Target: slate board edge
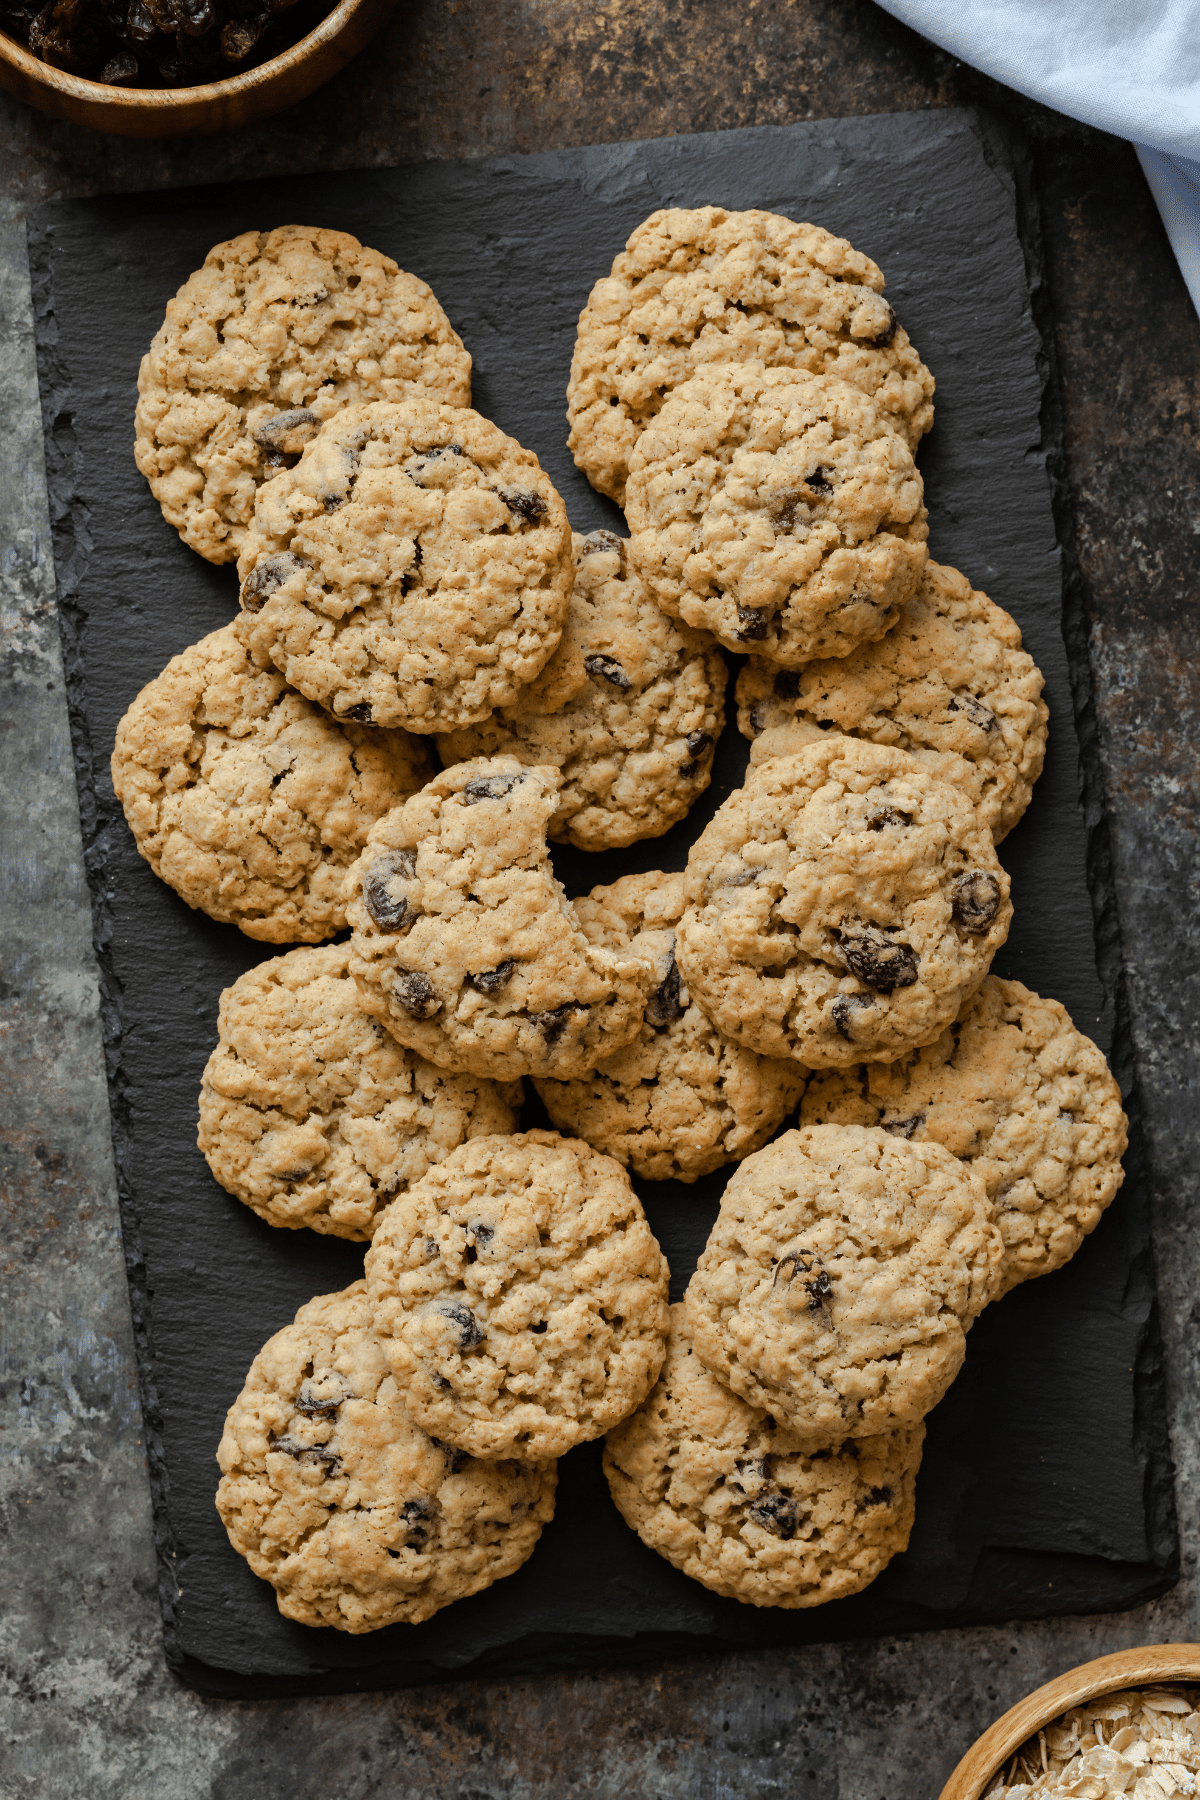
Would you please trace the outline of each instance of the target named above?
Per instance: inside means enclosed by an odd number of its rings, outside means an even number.
[[[1086,877],[1093,910],[1096,965],[1106,1001],[1114,1011],[1110,1066],[1120,1085],[1129,1124],[1129,1145],[1123,1160],[1127,1178],[1151,1192],[1151,1179],[1133,1039],[1129,994],[1117,900],[1084,597],[1084,584],[1067,473],[1064,405],[1040,208],[1032,152],[1012,120],[982,108],[969,116],[990,166],[1013,191],[1019,240],[1024,253],[1034,326],[1040,343],[1041,427],[1040,449],[1049,482],[1062,579],[1062,623],[1079,749],[1079,785],[1086,837]],[[1162,1322],[1151,1236],[1139,1275],[1148,1282],[1150,1302],[1134,1376],[1140,1441],[1147,1446],[1147,1529],[1163,1578],[1159,1593],[1171,1588],[1181,1576],[1181,1557],[1165,1383],[1156,1377],[1164,1366]]]
[[[45,237],[33,213],[28,234],[60,628],[93,928],[122,1228],[139,1377],[167,1663],[190,1687],[214,1697],[268,1698],[476,1678],[483,1674],[649,1662],[680,1654],[711,1655],[750,1647],[717,1637],[663,1631],[627,1639],[537,1638],[503,1647],[463,1667],[377,1665],[354,1672],[331,1669],[311,1678],[248,1676],[202,1662],[183,1649],[178,1626],[177,1552],[169,1521],[169,1482],[155,1382],[148,1285],[129,1167],[131,1127],[121,1062],[122,994],[109,948],[112,924],[104,892],[107,836],[96,801],[93,748],[86,714],[81,639],[85,616],[78,599],[77,542],[86,561],[87,508],[74,494],[69,426],[69,379],[57,358],[53,295]],[[1063,626],[1080,752],[1080,781],[1087,836],[1087,879],[1094,917],[1096,961],[1106,996],[1116,1012],[1112,1060],[1132,1118],[1128,1174],[1145,1178],[1117,912],[1080,576],[1065,468],[1062,409],[1031,157],[1008,123],[976,111],[956,110],[981,142],[988,163],[1013,196],[1039,340],[1042,432],[1039,450],[1050,478],[1063,588]],[[1151,1565],[1121,1565],[1133,1579],[1132,1587],[1098,1610],[1127,1610],[1163,1592],[1179,1578],[1179,1551],[1162,1375],[1162,1341],[1150,1250],[1144,1267],[1130,1269],[1131,1278],[1149,1281],[1150,1305],[1139,1348],[1136,1390],[1140,1436],[1147,1445],[1147,1514],[1156,1557]],[[977,1623],[969,1601],[953,1615],[930,1613],[927,1630]],[[1048,1603],[1014,1616],[1057,1617],[1063,1607]],[[1075,1605],[1076,1614],[1098,1609]]]

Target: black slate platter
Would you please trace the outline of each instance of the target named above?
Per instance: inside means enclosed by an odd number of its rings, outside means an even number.
[[[965,1372],[931,1418],[912,1545],[865,1594],[815,1611],[759,1610],[713,1596],[643,1547],[610,1505],[595,1444],[563,1459],[557,1517],[519,1574],[425,1623],[356,1638],[290,1624],[228,1545],[212,1505],[220,1424],[258,1347],[310,1297],[356,1278],[362,1249],[310,1234],[273,1231],[214,1185],[195,1146],[196,1096],[222,988],[264,956],[264,947],[187,909],[137,856],[112,794],[107,759],[120,713],[175,652],[233,616],[236,577],[193,556],[164,523],[131,459],[137,365],[170,296],[216,240],[296,218],[347,228],[430,281],[475,358],[475,405],[540,455],[580,530],[620,521],[574,469],[565,445],[564,392],[576,317],[590,287],[639,220],[661,205],[761,206],[827,225],[881,262],[899,315],[938,378],[937,425],[921,451],[935,557],[959,566],[1015,615],[1047,679],[1052,749],[1028,817],[1003,846],[1017,907],[1013,933],[995,967],[1065,1002],[1081,1026],[1110,1047],[1115,978],[1111,900],[1084,822],[1072,682],[1086,722],[1087,653],[1076,630],[1072,663],[1064,646],[1061,571],[1046,463],[1043,372],[1009,166],[962,112],[837,121],[489,160],[44,206],[30,223],[57,564],[105,1001],[116,1141],[162,1567],[168,1657],[186,1679],[205,1692],[239,1695],[348,1689],[740,1646],[771,1646],[1129,1606],[1171,1584],[1177,1557],[1144,1183],[1135,1156],[1118,1202],[1069,1268],[1014,1293],[974,1327]],[[623,854],[555,856],[569,893],[636,869],[682,867],[690,840],[743,775],[747,750],[731,724],[720,746],[712,791],[676,831]],[[681,1291],[709,1229],[724,1180],[639,1186]]]

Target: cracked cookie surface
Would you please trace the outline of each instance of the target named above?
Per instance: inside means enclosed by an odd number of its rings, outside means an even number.
[[[557,1477],[554,1461],[478,1461],[431,1437],[415,1422],[374,1333],[365,1282],[360,1280],[342,1292],[313,1299],[260,1351],[226,1420],[217,1456],[222,1475],[215,1502],[232,1544],[257,1575],[275,1586],[280,1613],[289,1619],[358,1634],[401,1622],[412,1624],[514,1572],[529,1557],[553,1512]]]
[[[626,491],[631,558],[664,611],[713,632],[727,647],[795,667],[817,657],[839,657],[889,629],[916,586],[928,556],[922,480],[907,446],[859,390],[843,382],[754,364],[736,364],[699,373],[674,391],[637,441]]]
[[[575,1133],[646,1179],[690,1182],[761,1147],[796,1104],[803,1092],[807,1071],[791,1059],[762,1058],[723,1035],[692,1000],[674,958],[675,930],[685,905],[683,874],[648,873],[628,876],[573,903],[588,939],[616,950],[628,948],[652,963],[655,983],[645,1007],[641,1029],[633,1042],[571,1082],[542,1079],[535,1084],[555,1126]]]
[[[895,625],[881,638],[857,647],[847,657],[816,660],[797,670],[783,669],[763,658],[750,657],[737,681],[738,726],[751,743],[751,766],[819,741],[829,729],[908,751],[929,773],[961,789],[973,802],[999,842],[1023,816],[1044,761],[1048,716],[1041,672],[1023,649],[1017,623],[955,570],[930,562]]]
[[[724,725],[725,662],[712,638],[666,617],[627,560],[625,542],[607,530],[574,537],[574,586],[562,642],[539,676],[510,705],[483,722],[437,739],[444,763],[500,753],[560,769],[563,784],[548,836],[589,851],[619,847],[663,833],[683,817],[710,782],[713,749]]]
[[[431,777],[433,765],[423,744],[406,733],[335,721],[289,687],[274,670],[262,671],[249,659],[231,624],[183,651],[137,696],[118,726],[111,764],[113,783],[142,857],[189,905],[268,943],[319,942],[340,932],[347,923],[342,885],[373,824]]]
[[[935,1141],[960,1158],[980,1177],[993,1204],[1003,1243],[998,1292],[1065,1265],[1096,1225],[1122,1183],[1127,1127],[1119,1089],[1099,1048],[1077,1029],[1061,1003],[1038,996],[1018,982],[989,976],[936,1042],[896,1063],[825,1072],[813,1080],[801,1111],[804,1124],[830,1122],[874,1126],[916,1142]]]
[[[716,1222],[686,1292],[687,1321],[696,1353],[710,1370],[744,1399],[784,1419],[810,1451],[851,1438],[916,1425],[942,1397],[963,1364],[966,1331],[994,1294],[1002,1247],[984,1184],[938,1143],[910,1143],[878,1129],[823,1124],[788,1132],[741,1165],[726,1188]]]
[[[416,807],[399,807],[377,825],[347,882],[347,916],[353,929],[351,965],[364,1005],[398,1040],[440,1066],[508,1080],[527,1074],[569,1077],[582,1073],[638,1034],[653,971],[640,957],[591,945],[551,868],[545,833],[557,803],[558,771],[503,757],[454,765],[427,785]]]
[[[258,662],[274,664],[295,687],[334,714],[432,734],[477,722],[516,699],[521,686],[536,677],[559,643],[572,585],[571,535],[563,503],[534,456],[475,412],[420,399],[341,408],[305,446],[298,463],[261,487],[238,561],[241,612],[236,629]]]
[[[514,1131],[521,1099],[521,1087],[439,1069],[400,1044],[360,1007],[357,987],[349,972],[348,944],[290,951],[245,973],[221,995],[218,1043],[208,1061],[201,1086],[198,1143],[216,1180],[271,1224],[368,1241],[385,1206],[458,1145],[471,1138]]]
[[[189,545],[213,563],[228,562],[239,554],[261,484],[290,463],[324,420],[346,403],[401,399],[415,392],[455,406],[469,406],[471,359],[427,284],[344,232],[288,225],[266,233],[252,231],[215,246],[171,301],[139,371],[135,457],[166,517]]]
[[[734,362],[754,361],[844,379],[862,390],[914,448],[932,423],[934,382],[883,295],[884,276],[871,260],[823,229],[762,210],[735,212],[708,207],[659,210],[636,229],[609,274],[596,283],[580,316],[568,390],[569,446],[592,485],[622,504],[634,445],[671,391],[700,370]]]
[[[643,1401],[661,1367],[667,1324],[667,1266],[623,1168],[578,1140],[537,1131],[465,1143],[387,1208],[367,1257],[366,1272],[379,1339],[415,1416],[429,1431],[477,1456],[559,1456],[576,1444],[599,1436]]]
[[[819,743],[751,770],[745,786],[723,804],[689,853],[685,892],[688,904],[677,931],[677,958],[692,995],[726,1035],[766,1056],[792,1056],[811,1069],[893,1059],[937,1036],[983,979],[1012,919],[1008,876],[998,861],[990,833],[961,791],[931,777],[905,752],[826,733]]]
[[[690,1344],[684,1306],[672,1306],[667,1356],[658,1383],[640,1409],[608,1434],[603,1464],[615,1505],[642,1541],[688,1575],[716,1592],[753,1605],[803,1609],[845,1597],[865,1588],[908,1543],[914,1516],[915,1484],[925,1436],[925,1426],[854,1439],[811,1455],[780,1420],[740,1399],[706,1369]]]

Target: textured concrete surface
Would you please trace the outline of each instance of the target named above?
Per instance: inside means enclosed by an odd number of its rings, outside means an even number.
[[[442,1800],[538,1800],[571,1796],[746,1800],[786,1792],[832,1800],[925,1800],[980,1728],[1025,1690],[1074,1662],[1129,1643],[1200,1637],[1195,1571],[1197,1517],[1196,1186],[1199,993],[1196,735],[1200,700],[1192,576],[1200,527],[1196,405],[1199,329],[1131,151],[982,82],[862,0],[606,0],[420,0],[403,5],[375,49],[301,109],[258,130],[187,146],[122,144],[36,118],[0,95],[0,317],[0,570],[5,694],[0,711],[0,1192],[4,1196],[3,1335],[0,1794],[4,1800],[291,1800],[356,1800],[402,1793]],[[1066,470],[1082,573],[1079,596],[1091,646],[1139,1083],[1152,1163],[1184,1562],[1182,1583],[1154,1607],[1115,1617],[665,1667],[322,1701],[236,1704],[201,1701],[172,1683],[161,1661],[138,1407],[116,1215],[88,919],[53,602],[20,217],[29,201],[53,195],[512,150],[951,102],[984,104],[1032,138],[1066,418]]]

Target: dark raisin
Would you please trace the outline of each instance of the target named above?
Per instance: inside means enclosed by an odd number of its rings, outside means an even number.
[[[656,1030],[664,1030],[685,1014],[686,1008],[681,1002],[681,977],[672,948],[666,975],[648,999],[643,1015],[646,1023]]]
[[[826,1307],[833,1291],[830,1278],[819,1256],[814,1252],[804,1249],[798,1249],[785,1254],[776,1265],[772,1281],[773,1288],[778,1284],[780,1277],[785,1274],[788,1286],[799,1275],[807,1278],[802,1283],[809,1297],[808,1303],[810,1311],[821,1311]]]
[[[767,714],[763,702],[757,702],[752,705],[749,715],[749,723],[752,736],[757,737],[765,729]]]
[[[615,553],[623,559],[624,551],[624,541],[615,533],[605,529],[598,529],[586,535],[583,542],[583,556],[605,553]]]
[[[777,1491],[759,1496],[748,1508],[749,1515],[756,1523],[774,1535],[786,1541],[794,1537],[800,1523],[800,1513],[796,1501],[791,1497]]]
[[[253,51],[269,25],[271,19],[265,14],[255,18],[230,21],[223,27],[220,38],[220,48],[223,58],[231,63],[241,61]],[[329,503],[329,498],[325,498],[324,502],[327,512],[336,509]]]
[[[440,1009],[441,1004],[428,977],[421,973],[401,970],[396,975],[393,987],[394,997],[410,1016],[418,1020],[429,1018]]]
[[[527,522],[533,522],[547,514],[549,509],[546,501],[536,491],[519,489],[497,490],[511,514]]]
[[[523,773],[506,773],[487,778],[479,778],[469,781],[460,792],[461,801],[467,805],[473,805],[489,800],[505,798],[524,778]]]
[[[469,1459],[468,1453],[436,1437],[431,1437],[430,1441],[442,1453],[448,1464],[450,1473],[456,1473],[464,1466]],[[448,1383],[442,1383],[448,1387]]]
[[[131,0],[126,16],[126,33],[129,40],[136,48],[142,48],[150,44],[156,33],[156,25],[144,0]]]
[[[529,1014],[531,1021],[542,1033],[548,1045],[552,1046],[559,1041],[571,1022],[573,1015],[581,1013],[586,1015],[588,1008],[582,1004],[570,1002],[552,1010]]]
[[[726,888],[738,888],[754,884],[763,870],[761,866],[747,867],[740,872],[724,879],[720,885]]]
[[[886,347],[893,341],[898,327],[898,321],[896,313],[889,303],[885,301],[887,320],[882,330],[866,341],[875,347]]]
[[[313,1394],[310,1386],[306,1382],[294,1402],[294,1410],[306,1417],[317,1417],[332,1421],[346,1399],[353,1398],[351,1394],[344,1394],[336,1400],[321,1398]]]
[[[494,1227],[482,1222],[469,1223],[468,1229],[478,1250],[486,1251],[496,1233]]]
[[[774,675],[773,690],[776,697],[785,701],[792,701],[798,698],[800,689],[800,674],[797,670],[781,669]]]
[[[887,1486],[878,1486],[868,1491],[864,1504],[871,1506],[887,1504],[892,1500],[892,1490]]]
[[[536,1335],[542,1335],[547,1331],[548,1325],[546,1321],[539,1321],[532,1324],[530,1327],[531,1332]]]
[[[770,621],[769,614],[759,609],[745,607],[739,604],[737,608],[739,629],[736,635],[742,641],[760,641],[768,635]]]
[[[881,1128],[891,1135],[908,1140],[913,1138],[916,1132],[925,1121],[925,1113],[918,1113],[908,1117],[892,1121],[881,1121]]]
[[[507,986],[516,970],[517,964],[515,960],[507,959],[492,969],[469,975],[468,979],[473,987],[487,995],[498,993]]]
[[[988,733],[999,729],[998,721],[993,713],[972,695],[959,695],[950,700],[947,711],[963,711],[975,726]]]
[[[433,1310],[453,1326],[458,1335],[460,1348],[470,1349],[482,1342],[485,1334],[474,1314],[464,1303],[447,1297],[434,1303]]]
[[[339,716],[347,721],[359,723],[371,723],[373,719],[372,703],[362,702],[349,707]]]
[[[1001,892],[999,883],[991,873],[980,870],[972,870],[957,877],[952,884],[952,912],[955,920],[968,934],[979,935],[986,933],[994,921],[1000,905]]]
[[[685,741],[691,760],[680,765],[679,773],[682,779],[687,780],[694,778],[701,765],[701,761],[713,744],[713,739],[710,733],[698,731],[689,734]]]
[[[833,487],[828,474],[825,469],[819,467],[805,477],[805,485],[816,493],[826,496],[833,494]]]
[[[242,585],[239,600],[242,610],[251,613],[257,612],[269,597],[298,570],[306,566],[299,557],[290,551],[280,553],[260,560]]]
[[[271,1432],[268,1441],[268,1449],[286,1454],[303,1466],[324,1466],[327,1474],[335,1475],[341,1472],[341,1463],[339,1457],[327,1447],[306,1445],[289,1435],[278,1436]]]
[[[589,677],[601,677],[619,689],[626,690],[631,688],[632,682],[621,663],[614,658],[600,654],[585,657],[584,665]]]
[[[388,852],[376,859],[369,868],[363,882],[363,898],[368,911],[377,926],[384,930],[397,930],[409,916],[410,904],[406,896],[393,894],[390,886],[395,880],[411,880],[415,874],[416,854],[414,850]]]
[[[838,948],[841,958],[849,970],[860,980],[877,992],[886,994],[915,984],[918,978],[918,956],[911,946],[896,941],[884,932],[874,927],[864,927],[857,931],[842,934]]]
[[[294,408],[264,419],[254,429],[252,435],[261,448],[283,453],[293,453],[314,434],[318,422],[315,414],[307,408]],[[182,4],[190,4],[192,0],[178,0]],[[299,436],[299,446],[295,440]]]
[[[871,995],[839,993],[831,1003],[830,1010],[834,1025],[839,1035],[848,1041],[853,1041],[852,1025],[855,1013],[873,1006],[875,1001]]]
[[[200,37],[215,27],[217,23],[217,15],[210,0],[174,0],[174,5],[180,31],[190,37]]]
[[[135,80],[138,72],[137,58],[131,52],[123,51],[114,56],[105,64],[100,73],[99,80],[107,85],[127,86]]]
[[[867,822],[869,830],[878,832],[886,827],[901,828],[910,826],[912,822],[912,815],[890,807],[883,807],[871,815]]]
[[[1058,1115],[1058,1119],[1072,1124],[1076,1121],[1074,1112],[1068,1109],[1060,1109]]]

